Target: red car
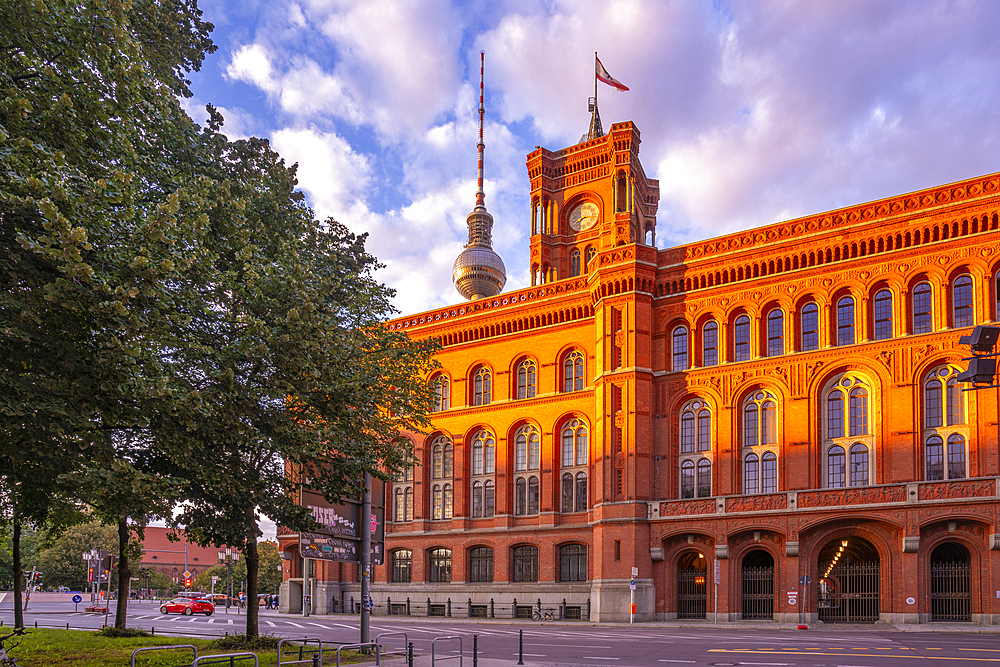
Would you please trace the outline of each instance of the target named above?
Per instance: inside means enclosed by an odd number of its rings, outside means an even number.
[[[190,616],[196,613],[203,613],[207,616],[211,616],[214,611],[214,606],[209,600],[195,598],[177,597],[161,605],[160,610],[160,614],[177,613],[181,613],[185,615]]]

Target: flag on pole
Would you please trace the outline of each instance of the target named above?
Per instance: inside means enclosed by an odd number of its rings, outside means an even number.
[[[629,88],[619,81],[611,76],[605,68],[595,53],[596,68],[595,70],[597,79],[602,82],[607,84],[622,92],[630,90]]]

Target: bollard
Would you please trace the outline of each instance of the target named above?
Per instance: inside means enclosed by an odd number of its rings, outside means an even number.
[[[516,618],[517,610],[517,602],[516,598],[513,599],[512,610],[512,618]]]
[[[350,601],[350,613],[353,614],[355,613],[355,603],[354,598],[355,597],[351,596]]]
[[[447,617],[451,617],[452,616],[451,609],[451,599],[450,596],[447,600]]]
[[[490,618],[495,618],[494,598],[491,598],[490,603]]]
[[[519,631],[519,658],[518,665],[524,665],[523,658],[523,629]]]
[[[408,667],[413,667],[413,642],[409,642],[407,649],[408,661]]]
[[[409,616],[411,615],[411,604],[410,599],[411,598],[407,597],[406,602],[406,615]]]
[[[473,634],[473,667],[478,667],[478,635]]]
[[[70,629],[68,621],[66,625],[66,630],[69,630]]]
[[[586,620],[590,621],[591,615],[591,602],[590,598],[588,598],[586,608]]]
[[[431,613],[431,599],[427,597],[427,601],[426,614],[429,617]]]
[[[541,598],[537,599],[537,608],[540,615],[542,612],[542,608],[540,599]]]
[[[153,626],[151,626],[151,628],[150,632],[151,636],[155,636],[155,627]]]
[[[312,667],[321,667],[320,659],[318,653],[313,653],[312,658]]]
[[[392,609],[391,598],[387,596],[386,601],[387,615],[392,615]]]

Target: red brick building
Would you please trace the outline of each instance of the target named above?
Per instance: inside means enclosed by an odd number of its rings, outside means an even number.
[[[373,597],[377,605],[430,604],[462,614],[504,613],[533,604],[600,621],[627,620],[632,568],[637,568],[635,599],[638,620],[685,618],[808,620],[865,622],[1000,621],[1000,533],[998,515],[998,391],[963,392],[954,379],[968,353],[957,341],[975,325],[1000,320],[1000,173],[662,250],[654,247],[659,184],[645,175],[639,160],[640,131],[628,121],[561,151],[537,149],[529,155],[532,286],[394,320],[387,326],[441,341],[438,407],[430,434],[410,434],[419,466],[387,488],[386,563],[374,569]],[[360,596],[354,565],[317,563],[314,611],[322,613]],[[302,582],[295,535],[278,535],[289,564],[285,592]],[[477,205],[469,227],[485,218]]]
[[[176,531],[163,527],[147,527],[144,532],[143,553],[140,567],[153,569],[169,577],[176,583],[182,583],[184,570],[190,571],[193,579],[209,568],[217,564],[218,548],[212,547],[202,547],[188,541],[183,531]],[[177,533],[181,540],[174,542],[170,541],[166,536],[171,533]]]

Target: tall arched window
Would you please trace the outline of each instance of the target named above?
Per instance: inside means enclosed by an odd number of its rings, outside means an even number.
[[[741,315],[734,321],[733,336],[733,349],[734,353],[733,360],[737,362],[750,360],[750,318],[746,315]]]
[[[393,482],[394,506],[393,521],[400,522],[405,522],[412,521],[413,517],[413,486],[414,474],[413,467],[409,467],[395,478]]]
[[[874,460],[871,455],[875,444],[875,435],[870,427],[872,406],[870,385],[866,379],[853,373],[847,373],[836,377],[826,384],[821,395],[825,404],[823,415],[823,456],[824,478],[828,488],[837,488],[847,486],[864,486],[874,483],[874,475],[870,463]]]
[[[563,360],[563,392],[581,391],[584,387],[584,355],[579,351],[575,350],[566,354]]]
[[[777,400],[771,391],[757,390],[747,395],[742,404],[742,447],[744,466],[744,493],[757,493],[772,492],[764,489],[777,489],[778,422],[777,411]]]
[[[494,480],[495,472],[496,444],[495,436],[488,430],[483,429],[477,432],[472,438],[472,468],[471,472],[472,488],[472,514],[473,518],[489,517],[495,514],[495,484]]]
[[[473,406],[489,405],[492,400],[492,375],[490,370],[485,367],[478,367],[473,376]]]
[[[394,583],[410,583],[412,570],[412,551],[405,549],[400,549],[392,552],[391,557],[391,581]]]
[[[581,254],[579,249],[575,249],[571,252],[570,259],[570,276],[575,277],[581,275]]]
[[[837,344],[841,346],[846,345],[851,345],[855,343],[855,320],[854,299],[850,296],[843,296],[837,303]]]
[[[681,476],[681,497],[711,497],[711,474],[714,456],[712,444],[712,415],[710,407],[701,399],[693,399],[683,405],[680,412],[680,454]]]
[[[876,293],[873,303],[874,340],[882,340],[892,338],[893,334],[892,317],[892,294],[890,290],[886,289],[882,289]]]
[[[538,429],[530,424],[525,424],[516,431],[514,436],[515,446],[515,470],[518,474],[515,478],[515,514],[537,514],[539,497],[538,480],[537,476],[522,474],[532,471],[538,470],[540,466],[540,435]]]
[[[436,412],[450,409],[450,381],[448,377],[442,373],[435,376],[431,381],[431,385],[433,388],[434,396],[432,410]]]
[[[473,583],[478,583],[491,582],[494,580],[493,569],[494,558],[493,549],[489,547],[476,547],[469,550],[470,571],[469,581]]]
[[[921,334],[931,332],[933,327],[932,320],[932,291],[929,283],[923,282],[915,286],[912,293],[912,329],[914,334]]]
[[[429,581],[434,582],[451,582],[451,577],[452,553],[450,549],[440,548],[429,551]]]
[[[596,254],[596,251],[594,247],[588,246],[586,250],[586,265],[585,269],[589,274],[589,267],[590,263],[594,258]]]
[[[718,364],[718,326],[715,319],[706,321],[702,329],[702,366],[713,366]]]
[[[586,423],[579,419],[572,419],[563,426],[561,434],[562,438],[561,468],[563,472],[561,480],[561,512],[587,511],[588,507],[588,472],[589,456],[588,429]]]
[[[965,393],[961,384],[957,382],[957,374],[962,370],[950,364],[934,368],[925,375],[923,382],[923,430],[925,478],[930,481],[968,477],[966,466],[966,445],[970,429],[966,422]]]
[[[445,436],[438,436],[433,442],[431,448],[432,461],[431,472],[432,481],[431,494],[432,520],[452,519],[452,502],[453,494],[451,482],[453,475],[453,443]]]
[[[953,318],[953,324],[954,328],[962,328],[974,325],[973,300],[973,280],[969,275],[964,274],[956,278],[952,286]]]
[[[512,582],[534,582],[538,581],[538,547],[531,545],[525,545],[512,548],[512,564],[513,568],[512,577]]]
[[[771,357],[776,356],[784,355],[784,316],[783,311],[779,308],[772,308],[767,315],[767,356]]]
[[[536,396],[537,382],[537,374],[535,361],[530,359],[525,359],[519,363],[516,371],[517,383],[517,389],[516,394],[518,399],[532,398]]]
[[[672,338],[672,352],[671,356],[672,362],[672,369],[674,372],[688,370],[688,341],[689,339],[687,326],[678,326],[673,329]]]
[[[817,350],[819,346],[819,310],[816,302],[808,302],[802,308],[800,322],[800,351],[810,351]]]

